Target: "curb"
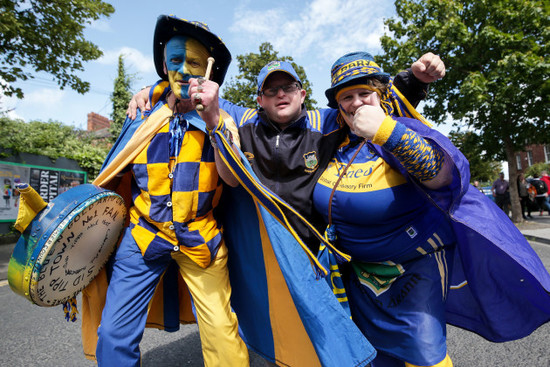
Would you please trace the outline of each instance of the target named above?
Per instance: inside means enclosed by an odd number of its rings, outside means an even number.
[[[550,239],[546,238],[539,237],[527,234],[523,234],[526,239],[532,241],[546,244],[550,245]]]

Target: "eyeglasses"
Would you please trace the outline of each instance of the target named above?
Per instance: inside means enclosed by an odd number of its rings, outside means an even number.
[[[277,95],[280,88],[285,94],[289,94],[294,92],[298,90],[300,87],[299,83],[295,82],[294,83],[286,85],[275,87],[267,88],[260,92],[260,95],[264,95],[268,97],[273,97]]]

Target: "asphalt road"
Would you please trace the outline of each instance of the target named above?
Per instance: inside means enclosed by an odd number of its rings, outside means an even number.
[[[80,322],[65,322],[61,306],[46,308],[36,306],[11,291],[6,281],[0,281],[0,312],[1,316],[0,331],[0,366],[51,366],[84,367],[97,366],[94,362],[86,360],[82,353],[80,339]],[[491,343],[472,333],[449,326],[448,333],[448,348],[455,367],[483,367],[487,366],[512,367],[550,367],[550,322],[535,331],[532,335],[517,341],[502,343]],[[141,344],[142,356],[142,366],[203,366],[197,325],[184,325],[179,332],[169,333],[157,330],[147,329]],[[546,266],[550,271],[550,245],[532,243],[533,248],[537,251]],[[265,362],[257,355],[251,352],[251,366],[266,366]]]

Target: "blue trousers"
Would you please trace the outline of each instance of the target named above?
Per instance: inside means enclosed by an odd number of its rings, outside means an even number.
[[[148,306],[160,279],[173,257],[179,265],[180,272],[187,284],[194,301],[200,334],[205,366],[248,366],[248,352],[244,343],[238,334],[237,316],[231,311],[229,302],[231,290],[227,270],[227,249],[223,243],[217,256],[210,266],[205,269],[201,268],[185,255],[179,252],[153,261],[145,261],[129,230],[127,230],[116,253],[112,274],[107,292],[106,303],[103,310],[101,324],[98,330],[98,339],[96,355],[99,366],[140,366],[140,355],[139,344],[143,335],[147,317]]]

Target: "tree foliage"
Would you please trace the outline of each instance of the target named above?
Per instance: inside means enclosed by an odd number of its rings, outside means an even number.
[[[550,173],[550,163],[547,163],[539,162],[528,167],[525,172],[525,176],[527,177],[537,175],[540,177],[542,171],[547,171],[545,172]]]
[[[432,102],[424,107],[424,113],[435,122],[443,122],[449,115],[456,121],[460,121],[479,134],[479,146],[492,159],[505,159],[509,162],[514,162],[515,152],[523,149],[526,145],[550,142],[550,123],[548,119],[550,108],[550,63],[548,59],[550,48],[550,6],[542,0],[395,0],[397,18],[386,19],[385,23],[394,35],[384,35],[381,40],[385,54],[377,58],[388,71],[393,72],[408,65],[419,55],[429,51],[440,55],[447,65],[447,76],[432,86],[428,99]],[[518,218],[519,212],[516,184],[516,164],[509,164],[511,191],[514,201],[514,220]]]
[[[470,165],[470,171],[471,181],[477,180],[484,182],[491,181],[497,178],[498,174],[501,170],[501,164],[488,158],[482,149],[479,143],[480,137],[471,131],[463,132],[452,131],[449,135],[449,138],[454,145],[463,153],[468,160]]]
[[[91,178],[96,177],[109,150],[110,144],[104,140],[90,133],[53,121],[46,122],[34,121],[27,123],[21,120],[15,120],[0,116],[0,148],[1,146],[0,156],[15,155],[19,153],[27,153],[47,156],[53,160],[63,157],[77,161],[79,166],[86,170]]]
[[[108,16],[115,11],[111,5],[100,0],[0,0],[0,85],[5,95],[23,98],[22,90],[9,84],[18,81],[24,81],[34,77],[34,73],[44,71],[52,75],[62,89],[67,86],[83,94],[89,90],[89,83],[79,78],[75,72],[83,70],[83,62],[99,58],[103,54],[96,45],[84,39],[83,30],[87,25],[103,16]]]
[[[257,95],[257,76],[262,68],[269,62],[277,60],[290,62],[294,68],[301,80],[303,89],[307,91],[305,103],[307,109],[313,109],[317,102],[311,98],[312,92],[310,83],[303,68],[295,63],[292,57],[288,56],[279,56],[278,52],[274,50],[273,46],[268,42],[264,42],[259,47],[259,53],[251,53],[237,56],[239,72],[240,74],[230,80],[224,89],[222,97],[238,105],[253,108],[257,107],[256,99]]]
[[[131,91],[132,77],[126,73],[124,62],[124,55],[119,55],[117,76],[114,82],[114,89],[111,95],[112,108],[111,119],[112,121],[109,129],[113,142],[116,140],[120,133],[125,120],[127,107],[133,95]]]

